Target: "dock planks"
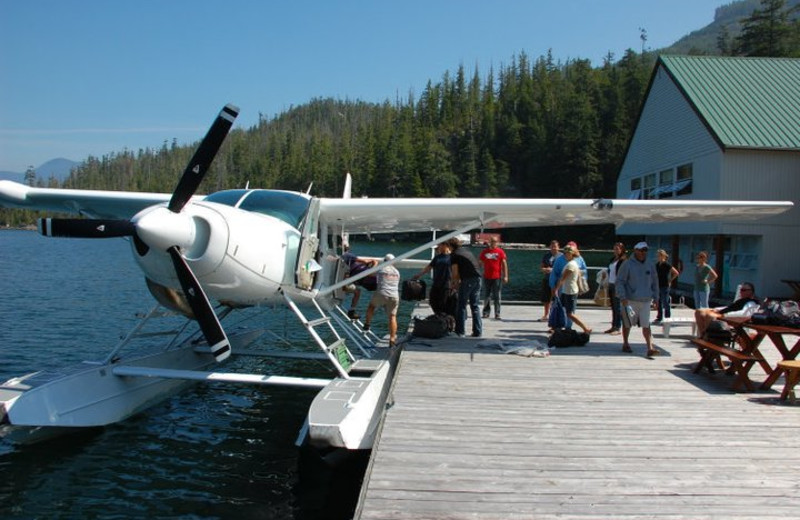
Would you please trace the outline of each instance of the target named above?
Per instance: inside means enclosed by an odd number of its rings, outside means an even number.
[[[782,379],[769,391],[738,393],[731,390],[732,376],[690,372],[700,357],[688,341],[689,327],[674,329],[668,339],[654,326],[654,340],[663,355],[647,360],[640,329],[634,329],[631,336],[634,354],[621,353],[621,336],[605,335],[610,313],[609,309],[579,308],[579,314],[594,330],[589,346],[556,350],[549,358],[523,357],[481,347],[493,342],[536,339],[546,343],[546,323],[534,321],[543,312],[540,306],[504,306],[504,321],[485,320],[484,338],[415,339],[405,345],[393,387],[393,404],[386,412],[379,440],[374,448],[355,517],[363,520],[404,519],[692,518],[757,519],[797,517],[800,506],[800,406],[779,403]],[[778,351],[765,343],[761,352],[775,364]],[[757,366],[750,373],[759,384],[765,377]],[[691,316],[691,309],[677,309],[673,315]],[[424,307],[416,311],[423,316],[430,311]]]

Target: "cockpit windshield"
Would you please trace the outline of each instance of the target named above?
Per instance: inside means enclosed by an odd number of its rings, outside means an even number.
[[[271,216],[279,219],[298,229],[308,209],[310,197],[299,193],[293,192],[273,190],[250,190],[238,189],[217,192],[207,196],[205,200]]]

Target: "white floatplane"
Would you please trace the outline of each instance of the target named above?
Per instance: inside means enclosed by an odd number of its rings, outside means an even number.
[[[761,218],[790,209],[792,202],[758,201],[531,199],[385,199],[351,198],[349,173],[342,198],[318,198],[305,193],[267,189],[233,189],[202,196],[194,195],[239,111],[230,104],[222,109],[171,194],[37,188],[0,180],[0,206],[77,214],[84,218],[41,218],[40,231],[47,236],[93,238],[125,237],[158,305],[104,358],[55,372],[37,372],[0,383],[0,432],[14,439],[34,438],[57,430],[106,425],[129,418],[187,385],[198,381],[319,388],[300,436],[304,441],[321,448],[370,449],[399,349],[381,348],[382,341],[348,316],[340,306],[346,286],[375,273],[386,264],[415,265],[411,257],[442,241],[476,229],[653,221]],[[218,368],[232,356],[250,354],[247,347],[265,330],[226,331],[220,322],[239,309],[273,306],[286,305],[305,326],[320,352],[259,352],[263,355],[324,359],[331,364],[337,376],[330,379],[256,373],[223,372]],[[340,256],[347,235],[405,232],[431,231],[432,240],[349,278]],[[170,340],[149,350],[126,348],[138,338],[153,336],[162,332],[145,332],[152,322],[168,313],[181,315],[200,328],[195,332],[183,326],[170,331]]]

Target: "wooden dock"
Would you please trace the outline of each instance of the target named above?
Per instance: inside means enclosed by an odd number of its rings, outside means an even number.
[[[492,349],[493,343],[537,340],[546,343],[547,323],[534,321],[542,315],[542,306],[504,306],[504,321],[485,320],[484,338],[415,339],[404,345],[389,407],[364,480],[355,518],[363,519],[594,519],[623,518],[696,519],[739,519],[800,518],[800,405],[778,402],[783,378],[769,391],[737,393],[729,389],[734,379],[726,374],[691,373],[700,356],[688,343],[691,327],[674,327],[666,340],[654,325],[654,342],[663,355],[647,360],[640,328],[631,333],[634,354],[621,353],[621,336],[604,335],[610,316],[610,310],[579,307],[579,313],[594,330],[589,346],[555,350],[549,357],[521,357]],[[777,350],[764,343],[762,353],[774,363],[778,359]],[[759,384],[765,377],[756,365],[750,374]],[[691,309],[677,309],[672,315],[691,316]],[[416,313],[427,316],[429,310],[422,306]]]

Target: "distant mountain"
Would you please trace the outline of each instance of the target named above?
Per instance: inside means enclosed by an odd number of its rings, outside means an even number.
[[[68,177],[72,169],[81,163],[63,158],[57,158],[46,162],[40,166],[34,169],[37,177],[46,183],[52,176],[61,182]],[[10,180],[18,182],[24,182],[25,172],[20,172],[0,171],[0,180]]]
[[[80,164],[77,162],[63,158],[58,158],[48,161],[37,168],[36,169],[37,177],[46,180],[52,176],[61,181],[62,181],[68,177],[72,169]]]
[[[658,54],[692,54],[719,55],[718,38],[726,30],[729,43],[741,33],[741,21],[751,15],[754,10],[762,8],[760,0],[739,0],[717,8],[713,22],[705,27],[690,33],[677,41],[670,46],[657,51]],[[785,7],[789,8],[800,4],[800,0],[786,0]]]

